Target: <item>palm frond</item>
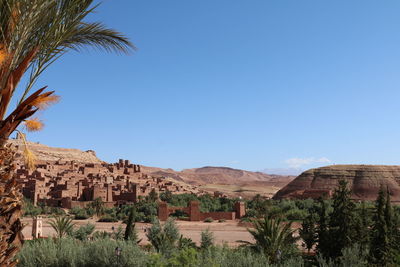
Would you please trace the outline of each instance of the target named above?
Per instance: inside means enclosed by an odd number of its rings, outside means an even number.
[[[126,53],[135,47],[124,35],[97,22],[85,22],[86,17],[93,12],[97,5],[93,5],[93,0],[0,0],[0,60],[3,64],[0,64],[0,119],[4,118],[5,112],[23,74],[29,69],[30,71],[29,81],[21,97],[20,104],[26,98],[34,84],[46,68],[70,50],[80,50],[85,47],[93,47],[102,49],[109,52],[114,51]]]

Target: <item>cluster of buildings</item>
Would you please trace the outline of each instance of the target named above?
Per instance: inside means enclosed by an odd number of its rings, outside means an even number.
[[[164,177],[154,177],[141,172],[141,165],[132,164],[127,160],[120,159],[117,163],[77,163],[73,161],[39,162],[36,166],[36,170],[32,171],[27,170],[22,164],[17,166],[16,176],[19,182],[22,186],[22,192],[24,196],[32,200],[35,205],[41,202],[49,206],[60,207],[70,209],[76,207],[83,207],[99,197],[108,207],[136,202],[140,196],[147,196],[153,189],[157,192],[170,191],[174,193],[193,193],[196,189],[195,187],[191,188],[174,182]]]

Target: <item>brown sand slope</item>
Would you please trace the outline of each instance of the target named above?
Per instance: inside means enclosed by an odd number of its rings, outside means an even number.
[[[171,169],[163,169],[151,167],[142,167],[143,171],[153,175],[159,175],[168,176],[177,180],[183,181],[187,183],[199,185],[212,184],[241,185],[243,186],[248,185],[260,185],[258,186],[267,185],[281,187],[285,185],[295,178],[292,176],[271,175],[259,172],[254,172],[224,167],[206,167],[190,169],[186,169],[181,171],[175,171]]]
[[[388,187],[393,201],[400,201],[400,166],[370,165],[331,165],[333,166],[328,166],[309,170],[304,172],[276,193],[274,197],[276,199],[289,198],[295,198],[300,195],[302,191],[311,189],[314,190],[334,190],[339,180],[343,179],[347,180],[352,191],[352,198],[359,200],[375,200],[378,192],[381,186]]]
[[[101,163],[102,161],[96,157],[95,151],[90,150],[86,151],[82,151],[78,149],[58,148],[52,147],[37,143],[32,142],[28,142],[30,151],[31,149],[39,161],[74,161],[78,163]],[[16,146],[19,152],[22,153],[24,146],[22,139],[10,139],[8,142]]]

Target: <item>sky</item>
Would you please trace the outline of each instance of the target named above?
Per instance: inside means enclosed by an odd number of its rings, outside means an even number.
[[[249,170],[297,170],[333,164],[400,164],[400,15],[400,1],[345,0],[329,1],[301,0],[201,0],[104,0],[96,12],[89,17],[88,21],[100,21],[124,33],[139,49],[125,56],[91,49],[67,54],[49,68],[38,82],[36,88],[47,85],[61,96],[61,101],[39,115],[46,125],[41,132],[29,134],[28,139],[52,146],[95,150],[99,158],[111,162],[124,158],[143,165],[180,169],[208,166],[224,166]]]

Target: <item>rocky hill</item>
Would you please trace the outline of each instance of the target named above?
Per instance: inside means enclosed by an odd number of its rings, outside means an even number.
[[[347,180],[352,191],[352,198],[358,200],[375,200],[378,192],[381,186],[388,187],[392,197],[392,201],[400,201],[400,166],[370,165],[334,165],[308,170],[304,172],[280,190],[274,195],[274,199],[316,197],[324,193],[332,193],[337,185],[339,180],[343,179]]]
[[[143,167],[142,170],[152,175],[164,175],[187,183],[196,185],[213,184],[225,184],[246,185],[263,183],[267,183],[272,186],[282,187],[295,178],[292,176],[271,175],[260,172],[254,172],[224,167],[212,167],[208,166],[206,167],[189,169],[185,169],[181,171],[175,171],[171,169],[164,169],[149,167]]]
[[[28,142],[29,148],[35,155],[39,161],[74,161],[77,163],[100,163],[104,162],[97,158],[95,152],[91,150],[83,151],[78,149],[60,148],[51,147],[46,145],[41,144],[32,142]],[[22,139],[11,139],[7,142],[15,146],[21,154],[24,149],[24,145]]]
[[[231,196],[238,196],[249,197],[259,193],[263,195],[271,197],[274,193],[295,178],[294,176],[271,175],[260,172],[254,172],[224,167],[206,167],[190,169],[186,169],[181,171],[176,171],[172,169],[165,169],[154,167],[141,166],[142,173],[155,177],[164,177],[178,181],[184,185],[193,186],[203,186],[204,190],[210,192],[219,191],[227,194]],[[84,151],[77,149],[61,148],[57,148],[37,143],[29,142],[29,148],[36,155],[38,162],[65,162],[73,161],[76,163],[104,163],[101,159],[97,158],[93,150]],[[8,141],[16,146],[20,154],[22,154],[24,147],[23,141],[19,139],[12,139]],[[219,185],[209,187],[209,185]],[[264,194],[266,190],[269,194]],[[247,193],[238,193],[238,191]]]

